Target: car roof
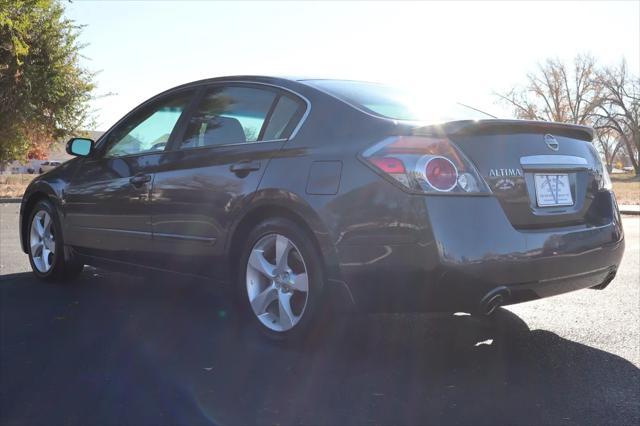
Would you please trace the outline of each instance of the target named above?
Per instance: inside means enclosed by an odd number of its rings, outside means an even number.
[[[306,81],[321,80],[346,81],[360,81],[362,80],[357,80],[330,78],[305,76],[279,76],[257,75],[248,75],[236,75],[213,77],[189,82],[172,88],[172,90],[195,85],[228,81],[229,82],[245,82],[249,83],[253,82],[280,85],[287,87],[293,83],[301,84],[307,87],[313,87]]]

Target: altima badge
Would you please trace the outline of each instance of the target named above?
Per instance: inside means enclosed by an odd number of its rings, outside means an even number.
[[[554,151],[558,151],[559,149],[559,143],[555,137],[553,135],[549,134],[545,134],[544,136],[544,140],[546,144],[550,149]]]
[[[501,168],[495,169],[491,168],[493,169],[489,169],[489,177],[520,177],[522,176],[522,172],[520,169],[516,168]]]

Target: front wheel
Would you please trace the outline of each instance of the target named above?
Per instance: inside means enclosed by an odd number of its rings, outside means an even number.
[[[241,259],[239,270],[239,282],[241,303],[250,319],[262,332],[275,339],[291,339],[304,336],[311,328],[315,314],[319,307],[324,279],[323,263],[319,251],[313,243],[311,235],[295,223],[285,219],[271,219],[256,226],[249,235]]]
[[[28,252],[30,264],[35,275],[39,278],[45,280],[70,280],[79,275],[83,268],[83,264],[69,254],[65,257],[61,228],[53,205],[48,200],[42,200],[35,205],[30,216],[28,236]]]

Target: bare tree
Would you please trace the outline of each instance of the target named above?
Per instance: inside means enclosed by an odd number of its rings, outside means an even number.
[[[615,164],[616,160],[623,152],[625,148],[625,144],[619,137],[617,133],[607,128],[598,128],[596,125],[595,142],[597,142],[597,147],[602,154],[609,172],[611,172]]]
[[[505,94],[496,94],[502,101],[513,107],[516,117],[524,119],[551,121],[578,124],[591,124],[592,115],[601,102],[601,95],[602,89],[597,78],[596,62],[594,58],[588,55],[578,55],[570,68],[558,59],[549,59],[539,65],[537,71],[527,75],[527,83],[522,87],[515,87]]]
[[[570,66],[557,59],[549,59],[539,65],[536,71],[527,75],[527,83],[523,86],[515,87],[505,94],[496,93],[500,100],[513,108],[515,116],[522,119],[552,121],[593,126],[596,131],[595,142],[604,156],[608,167],[611,168],[616,158],[622,152],[627,154],[637,174],[640,173],[638,154],[640,147],[639,111],[640,103],[640,79],[629,75],[625,61],[619,67],[598,69],[595,59],[588,55],[578,55]]]
[[[638,154],[640,150],[640,76],[630,76],[624,60],[619,67],[605,68],[597,74],[598,83],[602,88],[602,99],[594,114],[596,128],[614,132],[625,146],[628,155],[636,174],[640,174]]]

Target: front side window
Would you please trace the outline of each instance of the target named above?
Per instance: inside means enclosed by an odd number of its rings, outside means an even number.
[[[248,87],[215,87],[206,92],[189,120],[180,149],[250,142],[258,141],[262,127],[276,97],[274,92]]]
[[[160,151],[165,149],[172,131],[191,98],[191,92],[180,94],[154,104],[132,117],[109,136],[105,156],[109,158]]]

